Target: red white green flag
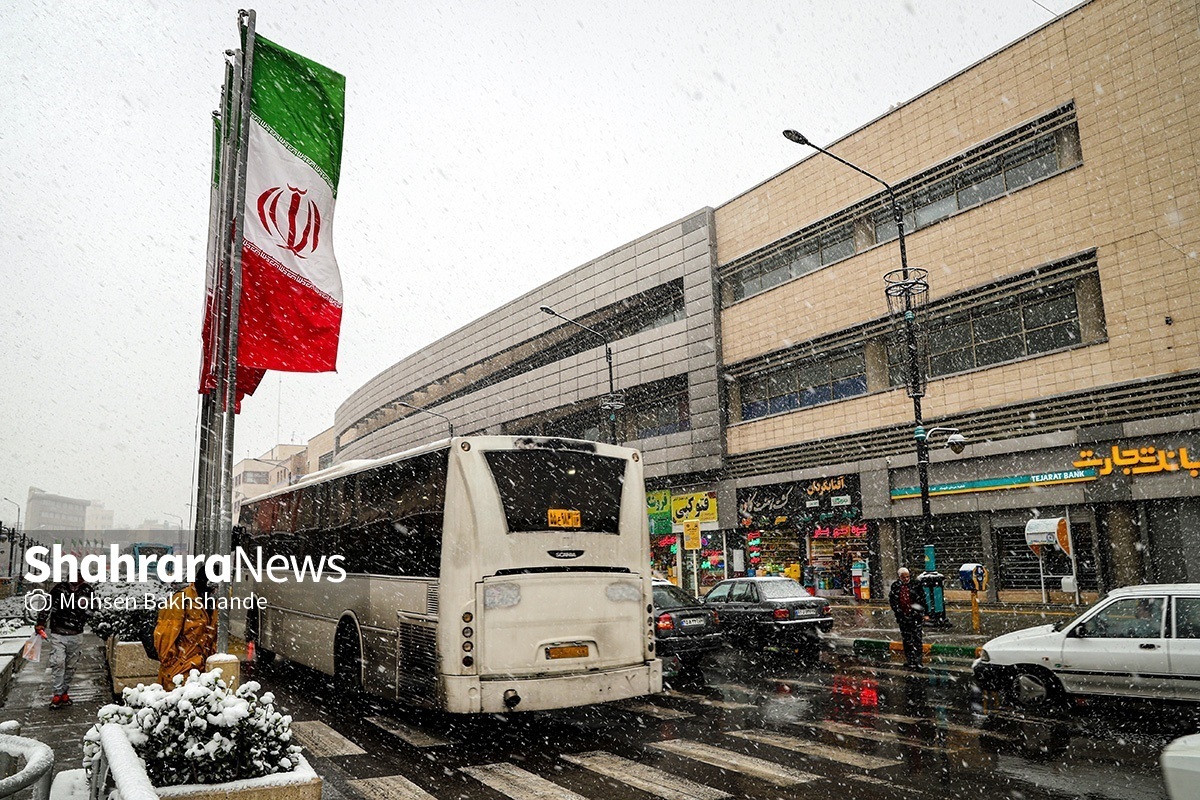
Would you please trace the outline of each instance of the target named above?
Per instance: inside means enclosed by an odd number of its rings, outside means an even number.
[[[344,117],[345,79],[342,75],[256,35],[254,45],[250,127],[248,140],[242,264],[242,286],[238,331],[238,367],[301,372],[319,372],[335,370],[342,313],[342,286],[332,244],[335,200],[340,173]]]

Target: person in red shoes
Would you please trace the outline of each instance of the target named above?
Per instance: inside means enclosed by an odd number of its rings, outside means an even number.
[[[50,646],[49,666],[54,682],[50,708],[73,704],[68,691],[80,657],[84,626],[91,613],[93,590],[80,575],[73,580],[58,582],[49,593],[49,602],[46,608],[36,616],[35,632],[46,640]]]

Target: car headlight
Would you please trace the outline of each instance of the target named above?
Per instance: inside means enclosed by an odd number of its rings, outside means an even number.
[[[981,648],[980,657],[981,661],[987,663],[985,662],[990,662],[990,655],[986,649]]]

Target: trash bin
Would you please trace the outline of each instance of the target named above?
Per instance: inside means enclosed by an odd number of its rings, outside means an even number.
[[[926,603],[926,613],[933,627],[950,627],[945,611],[944,590],[945,576],[935,571],[927,571],[917,576],[917,583],[922,588]]]

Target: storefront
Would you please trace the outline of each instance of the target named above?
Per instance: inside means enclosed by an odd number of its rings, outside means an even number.
[[[859,475],[849,474],[827,478],[738,489],[739,524],[745,550],[746,574],[771,575],[787,574],[800,580],[815,594],[826,596],[852,596],[868,600],[872,595],[872,584],[877,568],[876,558],[877,530],[874,524],[862,518],[862,502]]]
[[[1161,434],[1084,442],[1074,446],[1020,449],[1020,442],[1011,442],[1011,449],[984,457],[938,460],[931,467],[930,497],[934,514],[933,533],[926,537],[921,524],[915,470],[906,467],[889,472],[889,525],[884,546],[894,551],[898,566],[922,569],[925,544],[934,544],[938,570],[952,578],[961,563],[983,562],[991,574],[990,597],[1009,601],[1040,599],[1043,578],[1055,601],[1066,602],[1060,588],[1061,578],[1074,572],[1086,600],[1119,586],[1148,582],[1183,582],[1200,580],[1200,549],[1195,546],[1196,531],[1200,529],[1200,434],[1192,430]],[[1031,518],[1060,517],[1070,520],[1075,562],[1059,548],[1045,548],[1041,562],[1025,541],[1025,527]],[[874,513],[872,497],[866,505]]]
[[[652,567],[655,573],[697,594],[703,594],[708,588],[727,576],[725,538],[719,527],[717,492],[709,491],[666,490],[647,491],[647,509],[650,522]]]

